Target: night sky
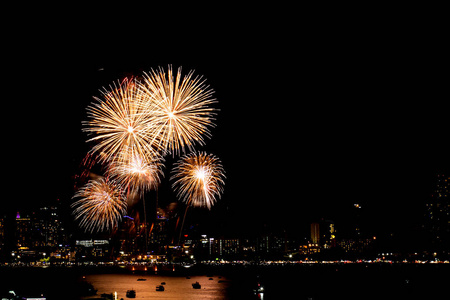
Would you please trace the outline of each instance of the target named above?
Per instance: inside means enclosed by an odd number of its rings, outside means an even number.
[[[343,225],[354,202],[363,206],[368,228],[375,232],[388,232],[416,226],[420,223],[424,204],[432,191],[436,174],[450,170],[449,121],[447,82],[444,76],[448,68],[443,63],[443,45],[438,33],[418,25],[393,24],[388,26],[362,21],[277,23],[263,17],[249,19],[240,15],[223,22],[192,24],[173,20],[172,28],[163,24],[150,30],[137,24],[99,20],[93,15],[81,21],[76,18],[39,19],[8,34],[3,86],[3,119],[4,129],[3,141],[6,182],[3,187],[2,210],[12,211],[45,205],[59,199],[68,203],[73,193],[73,177],[89,146],[81,129],[81,121],[86,119],[85,109],[101,87],[128,76],[139,76],[144,71],[170,64],[175,68],[182,66],[185,73],[192,69],[204,76],[215,91],[219,111],[212,138],[196,149],[211,152],[221,159],[227,175],[224,195],[211,212],[202,212],[207,222],[236,230],[252,230],[269,226],[307,232],[310,222],[323,217]],[[168,180],[175,158],[167,158],[165,174],[159,193],[159,203],[166,204],[177,200]]]

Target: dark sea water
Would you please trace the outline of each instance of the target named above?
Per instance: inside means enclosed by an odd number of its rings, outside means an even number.
[[[38,296],[42,294],[49,300],[66,300],[99,299],[102,293],[117,293],[118,299],[126,299],[126,290],[134,289],[137,295],[135,299],[293,299],[315,300],[324,299],[448,299],[448,287],[450,280],[450,264],[444,264],[344,264],[333,264],[327,265],[315,264],[313,265],[279,266],[254,266],[194,267],[189,270],[170,272],[133,272],[117,268],[63,268],[59,267],[39,268],[0,268],[1,281],[0,290],[3,293],[13,289],[17,293]],[[90,282],[97,291],[97,295],[88,296],[84,293],[85,282]],[[264,294],[255,295],[253,291],[259,281],[264,287]],[[156,291],[156,286],[164,282],[165,291],[161,292]],[[197,281],[201,284],[201,289],[193,289],[191,284]]]
[[[230,282],[225,279],[216,277],[196,276],[192,276],[188,279],[185,277],[157,275],[116,274],[96,274],[86,276],[86,279],[93,284],[98,291],[97,294],[117,292],[118,299],[123,298],[125,299],[127,290],[134,289],[136,292],[136,299],[184,299],[188,300],[203,299],[225,299],[229,298],[228,291],[230,287]],[[199,281],[202,289],[194,289],[191,284]],[[164,281],[164,291],[156,291],[156,286],[160,285]],[[137,281],[138,277],[140,279],[147,279],[144,281]],[[87,297],[87,299],[96,297]],[[211,281],[209,278],[213,278]]]

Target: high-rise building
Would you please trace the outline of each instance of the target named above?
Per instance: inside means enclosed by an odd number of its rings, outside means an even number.
[[[60,217],[59,212],[57,207],[51,206],[53,207],[43,207],[34,213],[32,219],[35,241],[34,240],[35,245],[34,246],[38,248],[52,247],[56,247],[68,244],[68,238]]]
[[[352,214],[352,218],[353,220],[351,221],[352,225],[351,231],[350,233],[351,237],[356,239],[361,238],[361,214],[362,208],[361,204],[357,203],[353,204]]]
[[[216,239],[216,249],[218,253],[217,253],[219,257],[230,257],[238,255],[240,252],[240,246],[239,239],[224,239],[220,238],[222,239]]]
[[[16,218],[16,245],[18,250],[28,250],[32,248],[33,248],[33,228],[31,219],[29,215],[22,215],[18,212],[17,211]]]
[[[426,205],[425,224],[424,226],[426,230],[430,235],[432,244],[436,248],[443,248],[450,244],[450,177],[447,175],[439,174],[433,191],[432,192]]]
[[[336,245],[336,234],[335,225],[334,221],[330,220],[325,220],[321,222],[321,226],[322,228],[320,231],[321,235],[320,239],[321,243],[321,247],[326,248],[324,249],[335,247]]]
[[[320,224],[318,223],[312,223],[311,226],[311,240],[312,244],[319,244],[320,240]]]
[[[6,237],[6,216],[4,216],[0,215],[0,256],[2,255],[5,250],[5,246],[6,240],[5,235]]]
[[[261,257],[261,255],[264,256],[268,254],[270,250],[269,243],[269,235],[265,234],[266,235],[259,236],[256,240],[256,251]]]
[[[151,249],[157,253],[162,253],[163,249],[162,248],[170,242],[169,239],[170,235],[169,234],[169,220],[166,218],[162,216],[158,216],[152,224],[150,228],[151,228],[149,235],[150,235],[149,240],[150,246],[151,244]]]

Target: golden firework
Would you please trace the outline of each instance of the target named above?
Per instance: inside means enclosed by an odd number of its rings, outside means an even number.
[[[160,182],[160,176],[163,175],[162,168],[163,164],[161,162],[162,158],[157,156],[149,157],[151,156],[141,156],[137,154],[133,154],[135,155],[129,156],[127,160],[120,160],[114,163],[112,163],[108,173],[123,187],[123,189],[132,192],[144,192],[151,189],[157,189]]]
[[[148,73],[144,73],[143,79],[139,84],[139,95],[146,108],[151,110],[151,135],[153,138],[152,143],[158,144],[158,148],[163,149],[165,153],[179,154],[186,151],[185,147],[192,151],[195,143],[202,145],[204,144],[204,137],[210,137],[210,133],[209,128],[215,126],[212,122],[216,113],[214,108],[209,106],[217,101],[212,96],[214,92],[205,82],[202,76],[194,76],[194,72],[190,71],[186,76],[182,77],[180,67],[175,78],[170,65],[166,73],[162,67],[158,71],[152,70]]]
[[[102,92],[102,98],[93,98],[97,101],[91,104],[87,109],[88,116],[91,120],[83,122],[84,126],[84,131],[93,136],[87,142],[96,142],[91,151],[98,152],[101,162],[108,162],[120,160],[128,160],[130,156],[138,155],[142,157],[150,156],[154,156],[158,149],[152,148],[160,144],[156,142],[158,137],[152,135],[150,111],[142,104],[137,96],[137,86],[135,80],[126,78],[120,83],[111,85],[109,90],[104,88]]]
[[[80,198],[72,204],[73,212],[76,220],[80,220],[79,226],[90,232],[98,231],[99,232],[113,229],[118,225],[122,218],[126,213],[127,205],[122,192],[113,181],[102,178],[96,180],[91,180],[77,191],[73,197],[74,198]]]
[[[184,155],[175,165],[171,179],[175,180],[172,186],[177,193],[177,197],[189,205],[196,206],[206,207],[210,210],[216,201],[216,197],[220,198],[223,192],[224,178],[225,180],[224,170],[219,159],[214,155],[203,152],[193,153],[188,155]]]

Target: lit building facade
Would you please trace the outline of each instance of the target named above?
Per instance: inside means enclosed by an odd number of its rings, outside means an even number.
[[[314,244],[318,245],[320,242],[320,224],[318,223],[312,223],[311,226],[311,243]]]
[[[1,216],[0,214],[0,256],[5,254],[6,234],[6,216]]]
[[[15,220],[15,254],[19,258],[25,259],[27,257],[31,258],[40,257],[47,258],[51,256],[53,252],[59,252],[58,258],[62,252],[63,254],[69,247],[68,236],[62,224],[57,207],[43,207],[37,211],[27,214],[17,212]]]
[[[32,223],[35,239],[33,247],[35,248],[58,247],[62,247],[68,245],[68,238],[65,229],[62,224],[57,207],[43,207],[33,214],[32,219]]]
[[[196,257],[201,260],[213,260],[217,258],[230,258],[235,257],[241,254],[241,244],[240,239],[215,238],[209,237],[206,235],[202,235],[198,241],[192,241],[190,245],[194,245]]]
[[[335,224],[333,221],[329,220],[323,220],[321,224],[322,230],[321,228],[320,234],[321,232],[320,238],[321,238],[320,242],[321,246],[325,249],[336,247],[336,235]]]
[[[18,212],[16,216],[16,246],[19,251],[29,251],[33,248],[34,240],[33,228],[31,218],[29,215],[22,215]]]

